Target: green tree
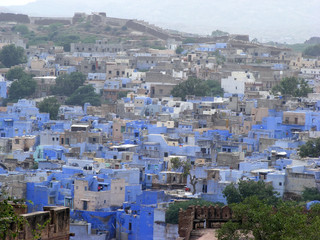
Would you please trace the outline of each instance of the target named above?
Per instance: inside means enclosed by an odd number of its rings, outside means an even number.
[[[168,209],[166,211],[165,219],[166,223],[174,224],[178,224],[178,220],[179,210],[181,209],[185,210],[190,206],[194,205],[195,206],[214,206],[216,205],[223,206],[223,203],[217,202],[218,203],[210,202],[206,201],[202,199],[192,199],[194,200],[182,201],[177,201],[170,205]]]
[[[12,81],[17,79],[21,79],[23,76],[28,75],[28,74],[24,72],[23,68],[19,67],[14,67],[16,68],[12,68],[8,71],[6,75],[6,79]]]
[[[237,188],[233,183],[229,185],[223,190],[223,194],[224,196],[227,200],[228,204],[237,203],[239,203],[243,201],[247,198],[253,196],[257,196],[259,200],[260,199],[265,201],[271,204],[276,204],[278,201],[278,193],[274,191],[273,186],[265,183],[264,181],[257,181],[257,182],[252,180],[248,181],[240,180],[240,181]]]
[[[231,205],[234,217],[232,223],[231,221],[224,224],[220,230],[218,230],[218,239],[223,240],[246,239],[269,240],[290,240],[319,239],[319,235],[320,219],[319,215],[320,211],[320,205],[318,204],[312,207],[311,211],[306,212],[303,206],[299,206],[294,202],[281,202],[275,207],[266,203],[265,201],[257,199],[259,198],[255,196],[248,198],[241,203]]]
[[[211,36],[213,37],[217,37],[228,36],[229,34],[230,33],[219,30],[214,30],[216,31],[212,31]]]
[[[26,207],[26,205],[22,204],[21,204],[20,200],[14,200],[10,198],[5,197],[4,199],[0,200],[0,238],[3,239],[15,239],[18,235],[20,229],[26,224],[26,220],[21,216],[20,216],[15,212],[13,204],[20,204],[21,207]]]
[[[304,201],[312,201],[316,200],[320,201],[320,193],[317,188],[313,187],[315,188],[308,188],[306,186],[302,194],[302,197]]]
[[[11,29],[15,32],[18,32],[23,35],[27,35],[29,32],[29,30],[27,26],[25,25],[17,25],[15,26]]]
[[[21,63],[25,63],[26,62],[26,58],[24,54],[24,49],[21,47],[17,47],[13,44],[11,44],[3,47],[0,52],[0,60],[2,63],[4,65],[9,68],[12,66],[17,65]]]
[[[14,81],[11,85],[9,89],[9,94],[8,101],[13,102],[18,100],[19,99],[30,97],[34,92],[35,92],[37,83],[33,79],[31,75],[26,74],[16,81]]]
[[[194,43],[196,43],[198,41],[194,38],[189,37],[183,40],[183,44]]]
[[[178,157],[176,157],[171,159],[171,162],[173,169],[177,169],[177,170],[182,168],[183,174],[183,175],[186,179],[189,175],[190,184],[192,185],[192,194],[194,195],[196,192],[196,185],[198,182],[198,180],[195,175],[191,174],[190,170],[192,169],[192,165],[188,162],[181,161]]]
[[[280,93],[281,95],[297,97],[306,97],[308,94],[313,92],[312,88],[309,87],[306,81],[302,79],[300,80],[295,77],[286,77],[277,85],[272,88],[271,92],[274,94]]]
[[[60,106],[60,105],[55,97],[54,97],[45,98],[45,99],[39,103],[38,107],[40,112],[45,112],[50,114],[50,119],[55,120],[57,119],[58,113]]]
[[[101,104],[101,99],[99,94],[96,94],[92,85],[88,85],[80,87],[67,99],[66,104],[71,105],[78,105],[82,106],[87,102],[94,106],[100,106]]]
[[[299,151],[298,152],[300,157],[311,157],[318,158],[320,155],[320,138],[315,138],[317,139],[312,139],[308,140],[305,144],[299,147]]]
[[[56,79],[56,83],[55,86],[52,87],[51,90],[53,94],[58,95],[70,96],[81,86],[82,86],[86,79],[85,75],[81,73],[77,72],[74,72],[70,74],[65,74],[61,76],[60,76]]]
[[[175,54],[180,54],[185,50],[180,46],[178,46],[175,52],[177,53]]]
[[[185,81],[175,86],[171,92],[171,94],[175,97],[180,97],[184,100],[185,100],[187,95],[204,96],[214,96],[223,94],[223,91],[220,84],[217,82],[213,80],[202,80],[195,78],[191,77]]]
[[[316,45],[310,46],[305,49],[303,53],[304,53],[304,55],[315,57],[320,56],[320,44],[318,44]]]

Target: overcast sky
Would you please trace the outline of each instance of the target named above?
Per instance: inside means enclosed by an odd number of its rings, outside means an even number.
[[[282,42],[303,42],[313,36],[320,36],[320,19],[319,15],[320,5],[320,0],[310,0],[306,1],[296,0],[0,0],[0,6],[5,6],[11,11],[29,14],[31,16],[72,16],[74,12],[84,12],[101,11],[106,12],[108,16],[113,17],[144,20],[157,25],[161,27],[202,34],[209,34],[214,30],[218,29],[232,33],[249,34],[251,39],[256,37],[261,41],[267,41],[272,40]],[[12,6],[22,4],[26,6]]]

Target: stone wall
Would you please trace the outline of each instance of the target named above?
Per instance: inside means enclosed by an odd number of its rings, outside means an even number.
[[[26,24],[30,23],[30,19],[29,19],[28,15],[21,14],[5,13],[0,13],[0,22],[13,22],[24,23],[28,23]]]
[[[26,214],[19,215],[24,218],[26,222],[20,231],[19,231],[17,239],[32,240],[37,238],[34,238],[38,235],[40,236],[36,239],[49,240],[68,240],[70,235],[69,231],[70,223],[70,209],[66,207],[44,207],[44,211],[42,211]],[[12,225],[13,229],[16,226]],[[8,237],[7,239],[13,239]]]
[[[126,26],[134,30],[146,33],[150,33],[149,34],[164,40],[166,40],[171,37],[167,34],[160,31],[156,29],[154,29],[145,25],[132,20],[129,20],[126,24]]]
[[[194,230],[206,228],[221,228],[222,224],[232,219],[232,214],[231,209],[227,206],[222,207],[218,206],[189,206],[188,210],[180,210],[179,215],[179,236],[185,239],[185,240],[189,240],[191,232]]]

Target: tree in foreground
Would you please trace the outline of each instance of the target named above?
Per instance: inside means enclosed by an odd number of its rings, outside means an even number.
[[[45,112],[50,114],[50,119],[55,120],[57,119],[58,113],[60,106],[60,105],[55,97],[54,97],[45,98],[45,99],[39,103],[38,107],[40,112]]]
[[[100,106],[101,104],[101,99],[99,94],[95,93],[94,89],[92,85],[88,85],[80,87],[67,99],[66,104],[71,105],[78,105],[83,106],[85,102],[86,103],[89,103],[94,106]]]
[[[187,95],[204,96],[212,96],[221,95],[223,94],[223,90],[218,82],[213,80],[203,80],[191,77],[185,81],[175,86],[171,92],[171,94],[175,97],[180,97],[184,100],[185,100]]]
[[[307,141],[306,144],[302,145],[299,149],[299,153],[300,157],[311,157],[318,158],[320,155],[320,138],[315,138],[317,139],[312,139]]]
[[[9,89],[9,94],[8,101],[10,102],[14,102],[18,100],[19,99],[30,97],[35,91],[36,89],[36,83],[33,79],[31,75],[26,74],[16,81],[14,81],[11,85]]]
[[[320,219],[320,204],[313,205],[310,211],[305,211],[305,207],[297,205],[295,202],[281,202],[275,207],[258,198],[256,195],[251,197],[247,198],[241,203],[231,205],[234,217],[232,221],[226,222],[218,232],[218,239],[223,240],[249,239],[266,240],[285,240],[294,239],[298,240],[313,239],[319,239]]]
[[[306,97],[308,94],[313,92],[312,88],[310,88],[305,80],[301,79],[300,80],[295,77],[286,77],[277,85],[273,87],[271,91],[274,95],[280,93],[281,95],[297,97]]]
[[[7,72],[6,77],[6,79],[10,81],[17,80],[21,79],[23,76],[29,75],[28,74],[24,72],[23,68],[19,67],[14,67],[16,68],[12,68]]]
[[[317,188],[313,187],[315,188],[308,188],[306,187],[303,192],[302,195],[303,200],[306,201],[312,201],[316,200],[320,201],[320,193]]]
[[[18,65],[18,64],[27,62],[26,61],[26,58],[24,54],[24,49],[21,47],[17,47],[13,44],[11,44],[3,47],[0,51],[0,60],[2,64],[6,67],[10,68],[12,66]]]
[[[84,81],[85,83],[86,78],[84,74],[78,72],[74,72],[70,74],[65,74],[61,76],[59,76],[56,80],[56,84],[51,89],[52,93],[56,95],[70,96],[81,86],[83,86]]]
[[[223,194],[229,204],[235,203],[239,203],[243,201],[247,198],[252,196],[256,196],[258,199],[263,200],[270,204],[274,205],[278,202],[279,198],[278,197],[278,193],[274,190],[272,185],[267,184],[263,181],[257,181],[257,182],[252,180],[248,181],[240,180],[239,184],[238,182],[238,187],[234,184],[233,183],[229,185],[223,190]]]

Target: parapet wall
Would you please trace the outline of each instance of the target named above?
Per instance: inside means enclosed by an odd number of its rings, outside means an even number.
[[[66,207],[44,207],[44,211],[40,211],[32,213],[26,214],[20,214],[26,221],[22,229],[19,233],[17,239],[34,240],[35,236],[39,236],[39,239],[46,240],[69,240],[70,232],[69,234],[70,220],[70,209]],[[11,239],[10,237],[7,239]]]
[[[191,232],[198,229],[205,228],[221,228],[222,224],[232,219],[232,213],[231,209],[227,206],[222,207],[218,206],[191,206],[186,210],[179,210],[179,236],[185,239],[185,240],[189,240]]]

